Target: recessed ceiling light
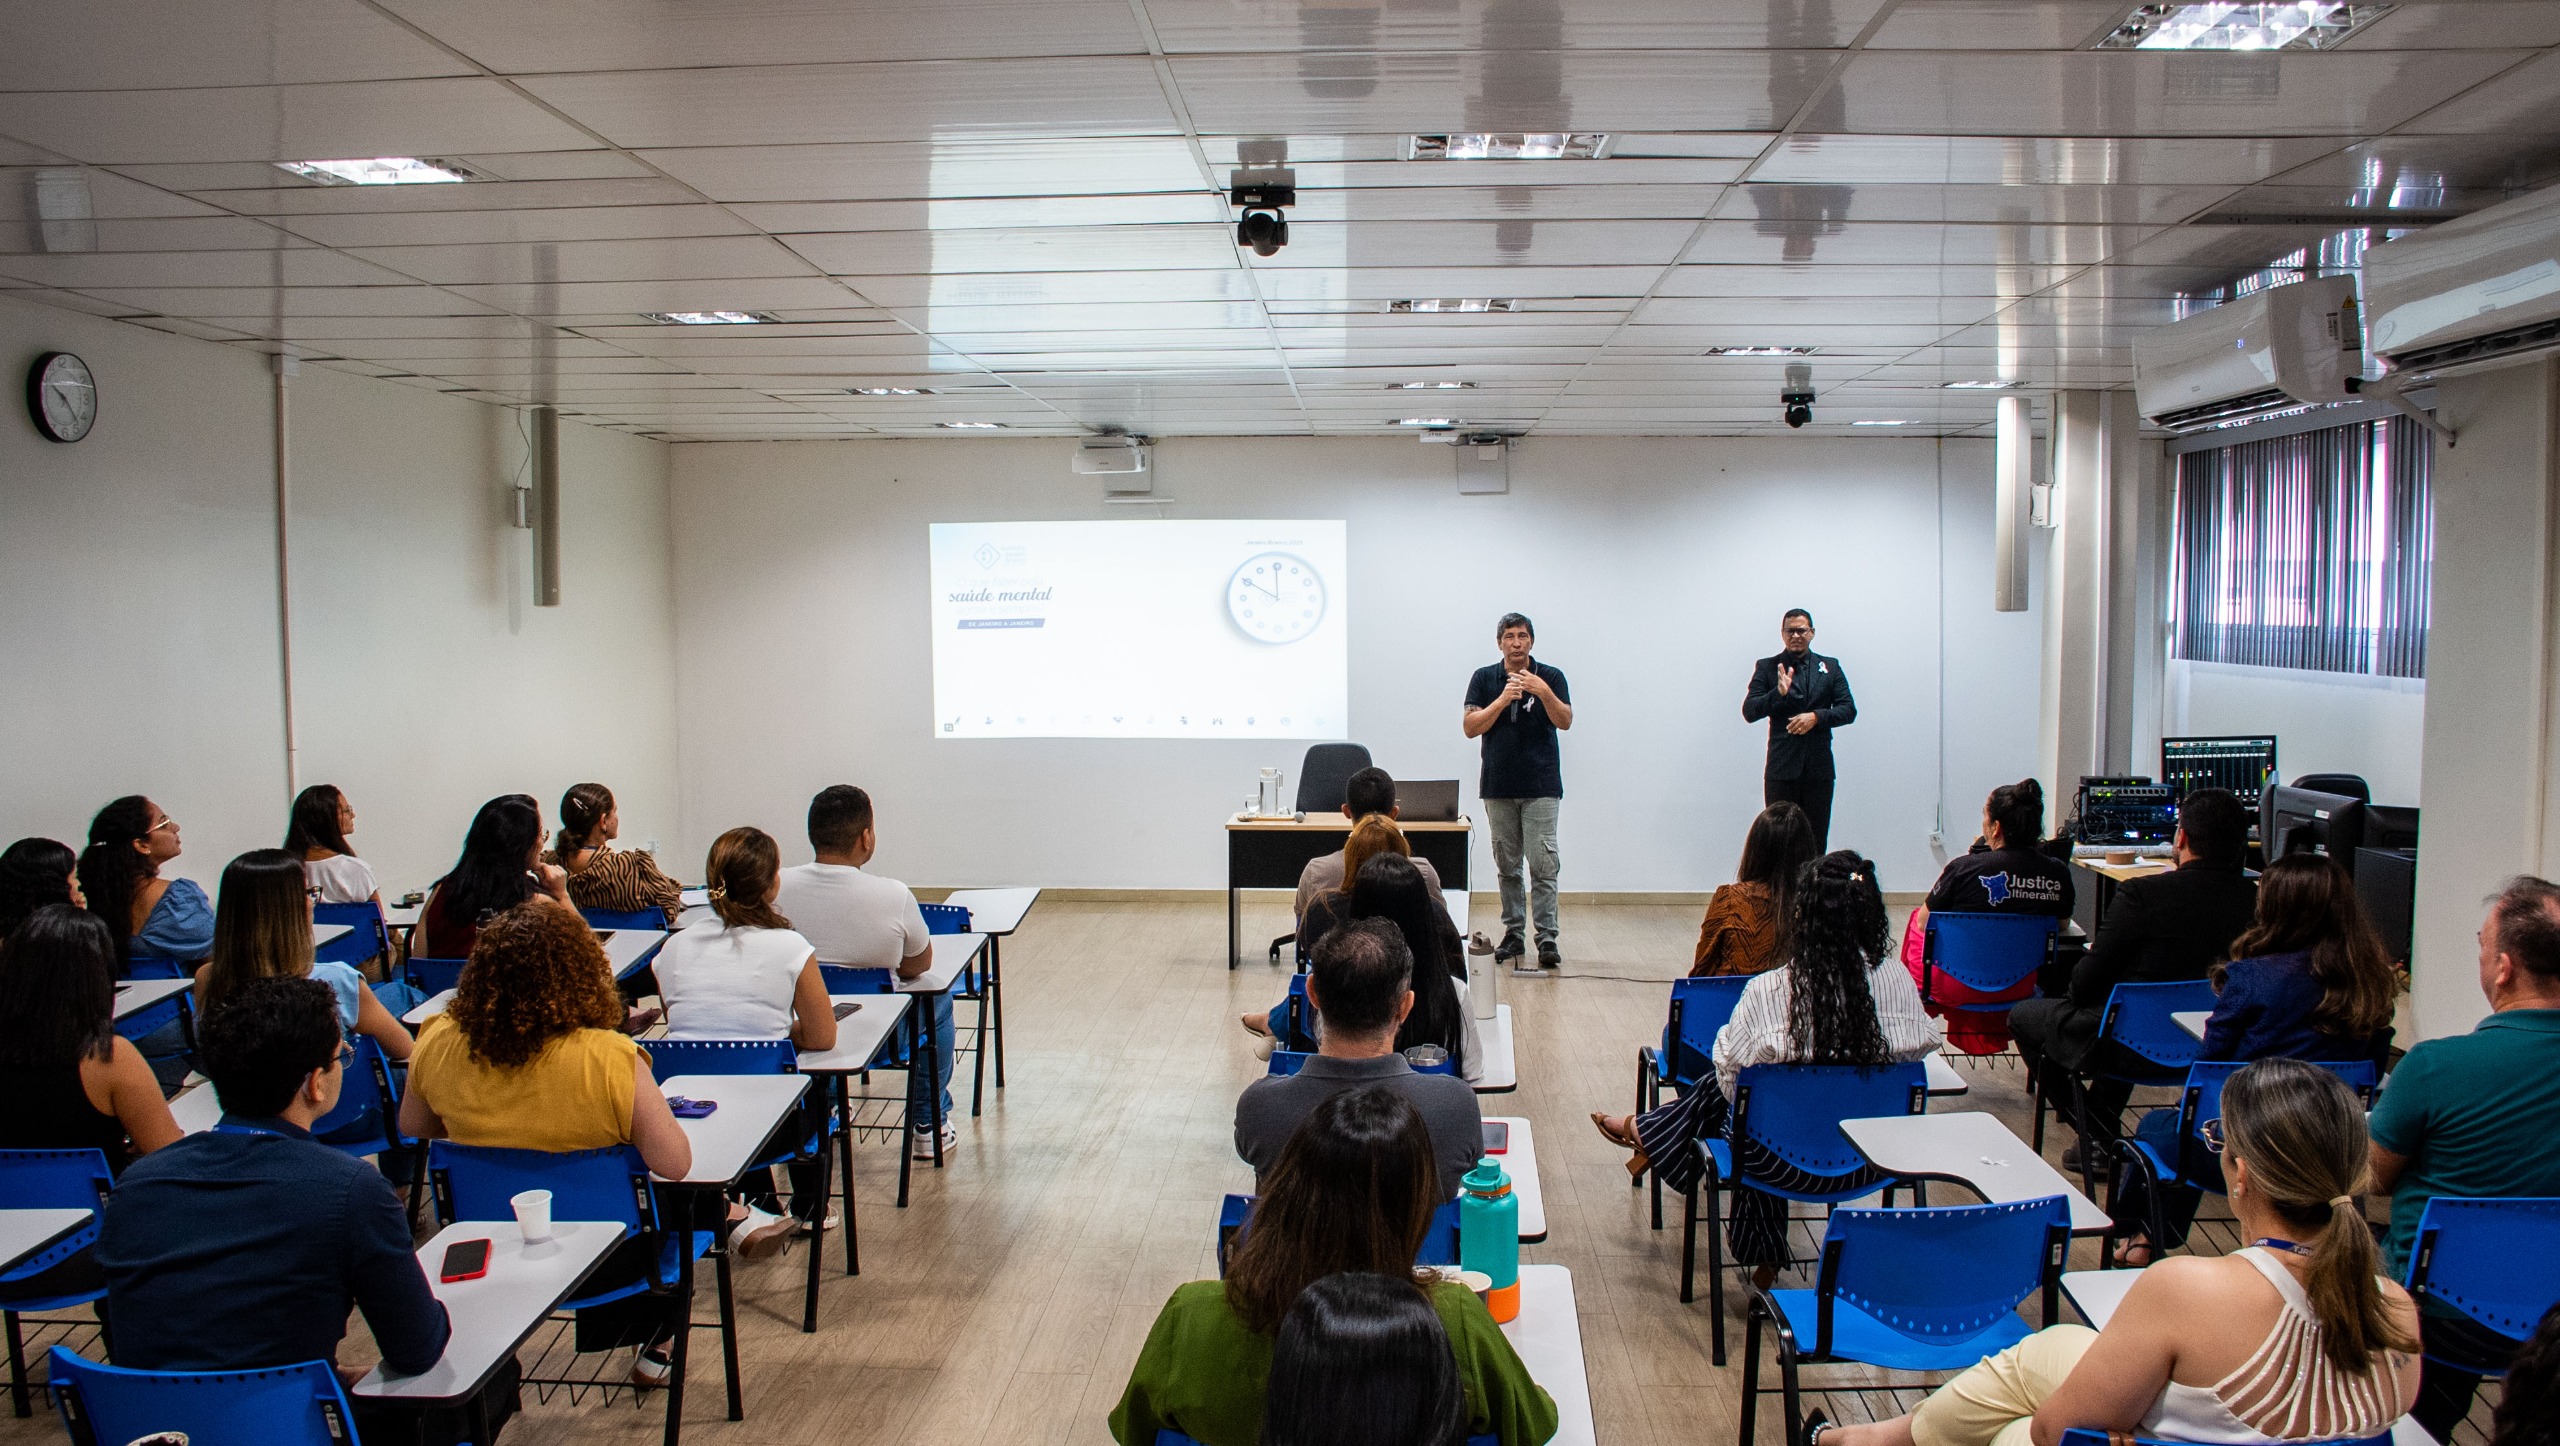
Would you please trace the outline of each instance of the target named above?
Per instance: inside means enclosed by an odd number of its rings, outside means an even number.
[[[1744,345],[1740,346],[1712,346],[1705,349],[1702,354],[1709,357],[1796,357],[1812,355],[1817,350],[1812,346]]]
[[[663,325],[726,325],[771,324],[779,320],[772,313],[758,311],[710,310],[641,313],[642,320]]]
[[[981,421],[946,421],[935,424],[941,428],[957,430],[993,430],[1002,429],[1007,425],[999,422]]]
[[[1441,380],[1437,381],[1399,381],[1385,384],[1385,389],[1393,391],[1416,390],[1443,390],[1474,389],[1478,384],[1472,381]]]
[[[1452,428],[1463,425],[1460,419],[1444,418],[1417,418],[1398,419],[1390,425],[1405,427],[1434,428]]]
[[[1598,159],[1604,154],[1610,137],[1603,133],[1455,133],[1411,136],[1406,145],[1407,160]]]
[[[1850,422],[1852,426],[1863,427],[1894,427],[1916,425],[1920,423],[1907,419],[1861,419]]]
[[[1391,313],[1510,312],[1517,309],[1518,304],[1514,299],[1496,298],[1425,298],[1390,301],[1386,309]]]
[[[374,185],[447,184],[489,179],[484,175],[456,161],[397,157],[276,162],[278,168],[322,185]]]
[[[852,395],[871,397],[932,395],[936,393],[929,389],[888,386],[879,387],[858,387],[846,389]]]
[[[2015,389],[2020,383],[1995,380],[1960,380],[1941,383],[1941,389],[1994,390]]]
[[[2156,3],[2137,6],[2094,48],[2211,51],[2250,51],[2333,48],[2395,7],[2389,3],[2339,4],[2332,0],[2283,0],[2279,3]]]

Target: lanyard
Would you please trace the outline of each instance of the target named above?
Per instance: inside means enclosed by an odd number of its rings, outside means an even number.
[[[2312,1256],[2315,1252],[2310,1248],[2295,1242],[2273,1237],[2261,1237],[2250,1242],[2252,1246],[2277,1250],[2305,1257]]]
[[[213,1132],[238,1135],[258,1135],[279,1138],[289,1138],[279,1131],[259,1126],[238,1122],[225,1118],[213,1127]]]

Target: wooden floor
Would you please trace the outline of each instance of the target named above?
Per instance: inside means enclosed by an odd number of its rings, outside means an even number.
[[[1009,1088],[967,1118],[967,1063],[955,1078],[961,1144],[944,1172],[919,1169],[911,1208],[893,1208],[897,1158],[877,1139],[857,1148],[863,1274],[845,1278],[833,1236],[817,1334],[798,1331],[804,1261],[798,1250],[741,1268],[738,1289],[747,1420],[725,1421],[716,1334],[697,1333],[685,1439],[734,1446],[768,1443],[1100,1443],[1129,1368],[1164,1298],[1177,1283],[1210,1275],[1218,1196],[1251,1185],[1230,1141],[1233,1099],[1262,1070],[1236,1020],[1276,999],[1286,977],[1255,952],[1234,974],[1223,968],[1224,912],[1213,904],[1042,904],[1005,951]],[[1614,1150],[1594,1134],[1586,1113],[1631,1106],[1635,1049],[1660,1031],[1667,981],[1686,970],[1697,921],[1687,906],[1610,905],[1567,910],[1563,979],[1501,979],[1515,1018],[1520,1090],[1486,1099],[1488,1112],[1529,1116],[1537,1131],[1551,1236],[1523,1256],[1573,1269],[1599,1440],[1612,1446],[1731,1441],[1739,1370],[1709,1365],[1706,1305],[1677,1302],[1678,1225],[1655,1234]],[[504,1432],[509,1446],[658,1440],[660,1398],[537,1402],[529,1389],[526,1412]],[[2024,1126],[2024,1096],[2014,1062],[1976,1066],[1970,1103]],[[1266,941],[1286,926],[1286,896],[1247,910],[1246,939]],[[0,1421],[0,1443],[61,1439],[57,1423]],[[370,1354],[359,1320],[344,1358]],[[1762,1442],[1781,1434],[1764,1412]]]

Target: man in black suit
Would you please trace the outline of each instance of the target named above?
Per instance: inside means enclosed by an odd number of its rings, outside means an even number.
[[[2244,871],[2248,815],[2239,800],[2225,789],[2192,790],[2182,801],[2174,844],[2175,869],[2125,882],[2117,888],[2088,953],[2074,967],[2067,997],[2023,1001],[2010,1013],[2010,1030],[2050,1100],[2068,1100],[2063,1075],[2148,1068],[2113,1045],[2098,1048],[2097,1036],[2109,994],[2116,984],[2201,980],[2253,920],[2257,885]],[[2132,1087],[2118,1081],[2099,1080],[2087,1090],[2091,1129],[2103,1142],[2114,1137]]]
[[[1838,660],[1811,652],[1815,627],[1808,611],[1796,607],[1782,615],[1782,652],[1758,661],[1742,709],[1746,722],[1769,721],[1769,739],[1764,776],[1764,804],[1785,800],[1798,804],[1812,824],[1818,849],[1826,850],[1835,780],[1831,732],[1856,720],[1856,705]]]

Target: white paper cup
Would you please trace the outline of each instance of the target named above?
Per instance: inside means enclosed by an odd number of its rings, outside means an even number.
[[[544,1242],[552,1239],[552,1194],[549,1190],[534,1189],[511,1196],[511,1203],[524,1241],[529,1244]]]

